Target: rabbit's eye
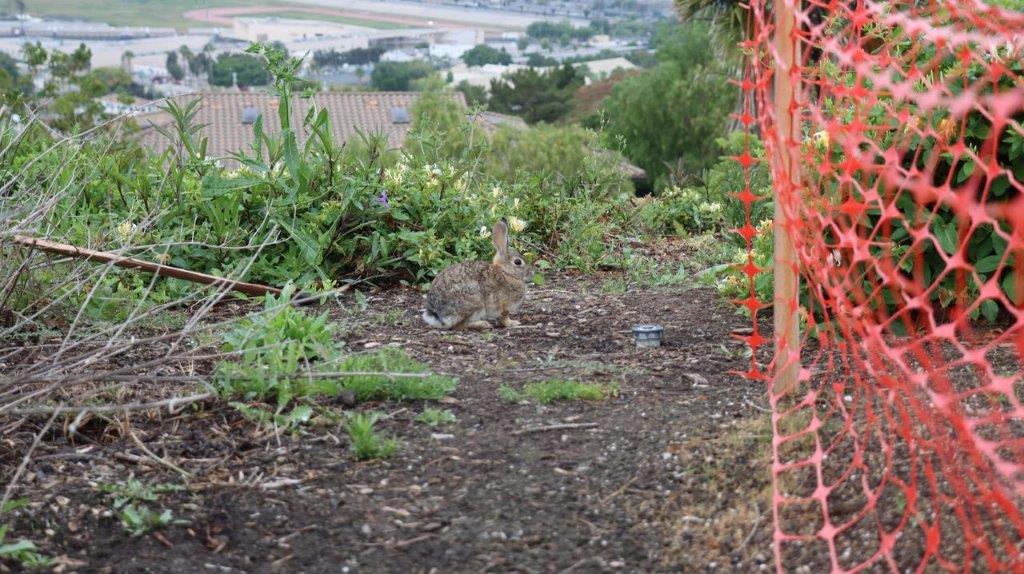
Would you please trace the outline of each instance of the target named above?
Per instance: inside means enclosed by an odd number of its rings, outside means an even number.
[[[519,258],[517,258],[513,260],[514,265],[519,266],[523,265],[523,260]]]

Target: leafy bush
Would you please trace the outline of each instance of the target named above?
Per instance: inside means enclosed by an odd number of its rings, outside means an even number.
[[[755,162],[749,170],[749,190],[760,199],[752,205],[751,222],[754,226],[771,217],[772,203],[771,175],[765,161],[763,144],[754,136],[747,135],[742,132],[733,132],[716,143],[727,155],[721,157],[717,163],[704,173],[702,181],[677,183],[661,191],[657,197],[649,197],[641,199],[638,217],[649,231],[656,234],[685,234],[738,229],[745,224],[744,206],[735,196],[747,186],[742,166],[735,158],[748,151]],[[738,241],[738,235],[732,238]]]

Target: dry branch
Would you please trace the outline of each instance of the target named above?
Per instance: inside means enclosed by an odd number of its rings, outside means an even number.
[[[544,426],[529,427],[512,432],[511,435],[519,435],[538,432],[543,432],[557,430],[593,428],[599,426],[595,423],[566,423],[564,424],[556,424]]]
[[[112,253],[77,247],[72,245],[18,235],[14,235],[12,239],[15,243],[48,252],[97,262],[106,263],[125,268],[150,272],[159,276],[170,277],[224,288],[256,296],[271,294],[278,295],[282,292],[278,288],[233,280],[123,256]]]

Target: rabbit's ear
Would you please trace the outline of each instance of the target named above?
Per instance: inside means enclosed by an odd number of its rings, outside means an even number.
[[[504,217],[500,221],[494,224],[492,232],[492,241],[499,255],[503,255],[507,253],[509,245],[508,232],[508,226]]]

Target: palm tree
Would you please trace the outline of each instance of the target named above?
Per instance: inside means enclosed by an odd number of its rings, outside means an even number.
[[[134,52],[130,50],[126,50],[122,55],[121,61],[123,66],[124,66],[126,71],[130,76],[132,73],[132,61],[135,56]]]
[[[752,22],[747,9],[740,0],[675,0],[675,6],[682,21],[695,20],[703,20],[710,21],[712,32],[719,44],[731,51],[738,50],[738,44],[752,34],[751,26]]]

